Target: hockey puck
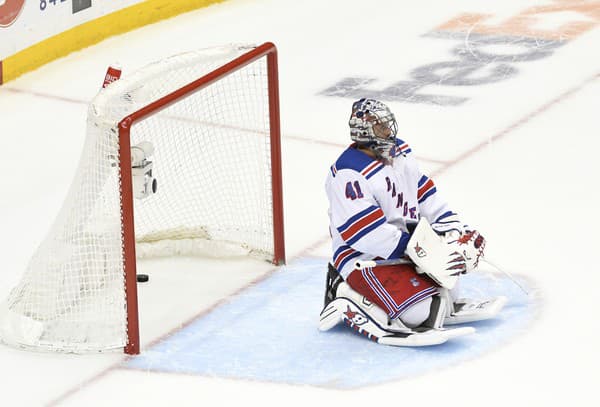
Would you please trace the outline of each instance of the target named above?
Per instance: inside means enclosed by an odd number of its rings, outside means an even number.
[[[137,282],[145,282],[149,281],[149,276],[146,274],[137,274]]]

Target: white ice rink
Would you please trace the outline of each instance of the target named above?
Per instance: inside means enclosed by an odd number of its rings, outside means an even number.
[[[76,356],[25,352],[0,345],[0,406],[70,405],[76,406],[241,404],[278,406],[394,404],[489,406],[597,405],[598,368],[600,364],[598,234],[600,229],[598,188],[600,135],[600,1],[553,1],[422,1],[409,5],[402,1],[312,0],[232,0],[118,36],[54,62],[0,87],[0,299],[7,295],[50,226],[70,185],[83,143],[87,104],[97,93],[108,64],[119,62],[125,75],[150,62],[183,51],[230,43],[275,43],[279,50],[285,222],[288,267],[281,269],[249,261],[222,262],[182,259],[169,264],[165,274],[163,264],[145,264],[152,280],[140,291],[142,354],[138,366],[120,353]],[[397,116],[401,138],[409,142],[424,171],[434,176],[438,189],[469,224],[476,226],[489,239],[486,254],[537,293],[522,309],[533,316],[512,332],[506,323],[483,328],[471,358],[466,346],[411,353],[416,373],[387,377],[377,367],[407,353],[405,349],[374,345],[348,333],[315,333],[326,264],[329,256],[327,204],[323,186],[328,168],[349,142],[347,124],[351,103],[360,93],[386,101]],[[210,341],[178,349],[167,340],[197,323],[204,324],[212,316],[220,322],[223,311],[241,304],[256,291],[293,318],[268,321],[256,314],[256,323],[226,334],[245,355],[222,354],[227,363],[254,364],[221,369],[171,371],[164,361],[189,361],[208,347],[218,364],[220,348]],[[328,367],[343,377],[346,367],[359,363],[370,383],[344,387],[335,382],[313,384],[319,354],[306,353],[285,334],[293,335],[295,321],[307,322],[312,337],[337,354]],[[253,344],[258,332],[274,339],[273,349],[295,356],[280,363],[267,361]],[[314,269],[320,284],[304,297],[303,272]],[[286,310],[286,288],[299,306]],[[369,349],[369,358],[353,358],[352,350]],[[280,380],[269,374],[269,368],[291,373]]]

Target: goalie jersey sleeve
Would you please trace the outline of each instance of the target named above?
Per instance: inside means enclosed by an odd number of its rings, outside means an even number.
[[[351,146],[346,149],[331,168],[328,174],[325,187],[329,202],[330,233],[332,237],[333,255],[332,263],[345,279],[353,271],[355,261],[361,259],[395,259],[403,256],[410,236],[409,232],[422,215],[432,222],[448,213],[452,213],[438,195],[432,180],[420,172],[407,144],[399,140],[393,165],[386,165]]]

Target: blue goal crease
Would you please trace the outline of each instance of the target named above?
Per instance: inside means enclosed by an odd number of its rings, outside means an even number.
[[[403,348],[380,345],[355,334],[352,330],[340,325],[327,332],[320,332],[317,327],[323,302],[327,259],[304,258],[284,267],[281,271],[250,287],[231,300],[199,318],[184,328],[124,363],[128,368],[219,377],[347,389],[377,384],[414,376],[454,365],[490,351],[523,332],[535,317],[537,305],[511,281],[505,278],[492,278],[484,273],[466,274],[461,280],[461,296],[479,298],[503,295],[508,297],[508,303],[496,319],[468,324],[478,329],[475,334],[455,339],[441,345],[421,348]]]

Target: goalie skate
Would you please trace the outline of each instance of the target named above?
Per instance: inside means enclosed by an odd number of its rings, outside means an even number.
[[[501,310],[507,302],[507,298],[502,296],[491,299],[483,300],[460,299],[454,302],[453,310],[444,319],[444,325],[452,325],[480,321],[494,318]]]
[[[397,320],[392,320],[384,327],[367,313],[351,299],[340,297],[330,302],[321,312],[319,329],[325,332],[341,322],[352,329],[357,333],[375,342],[386,345],[409,347],[419,347],[437,345],[444,343],[450,339],[476,332],[474,328],[466,327],[451,329],[426,329],[422,331],[413,330],[404,326]]]

